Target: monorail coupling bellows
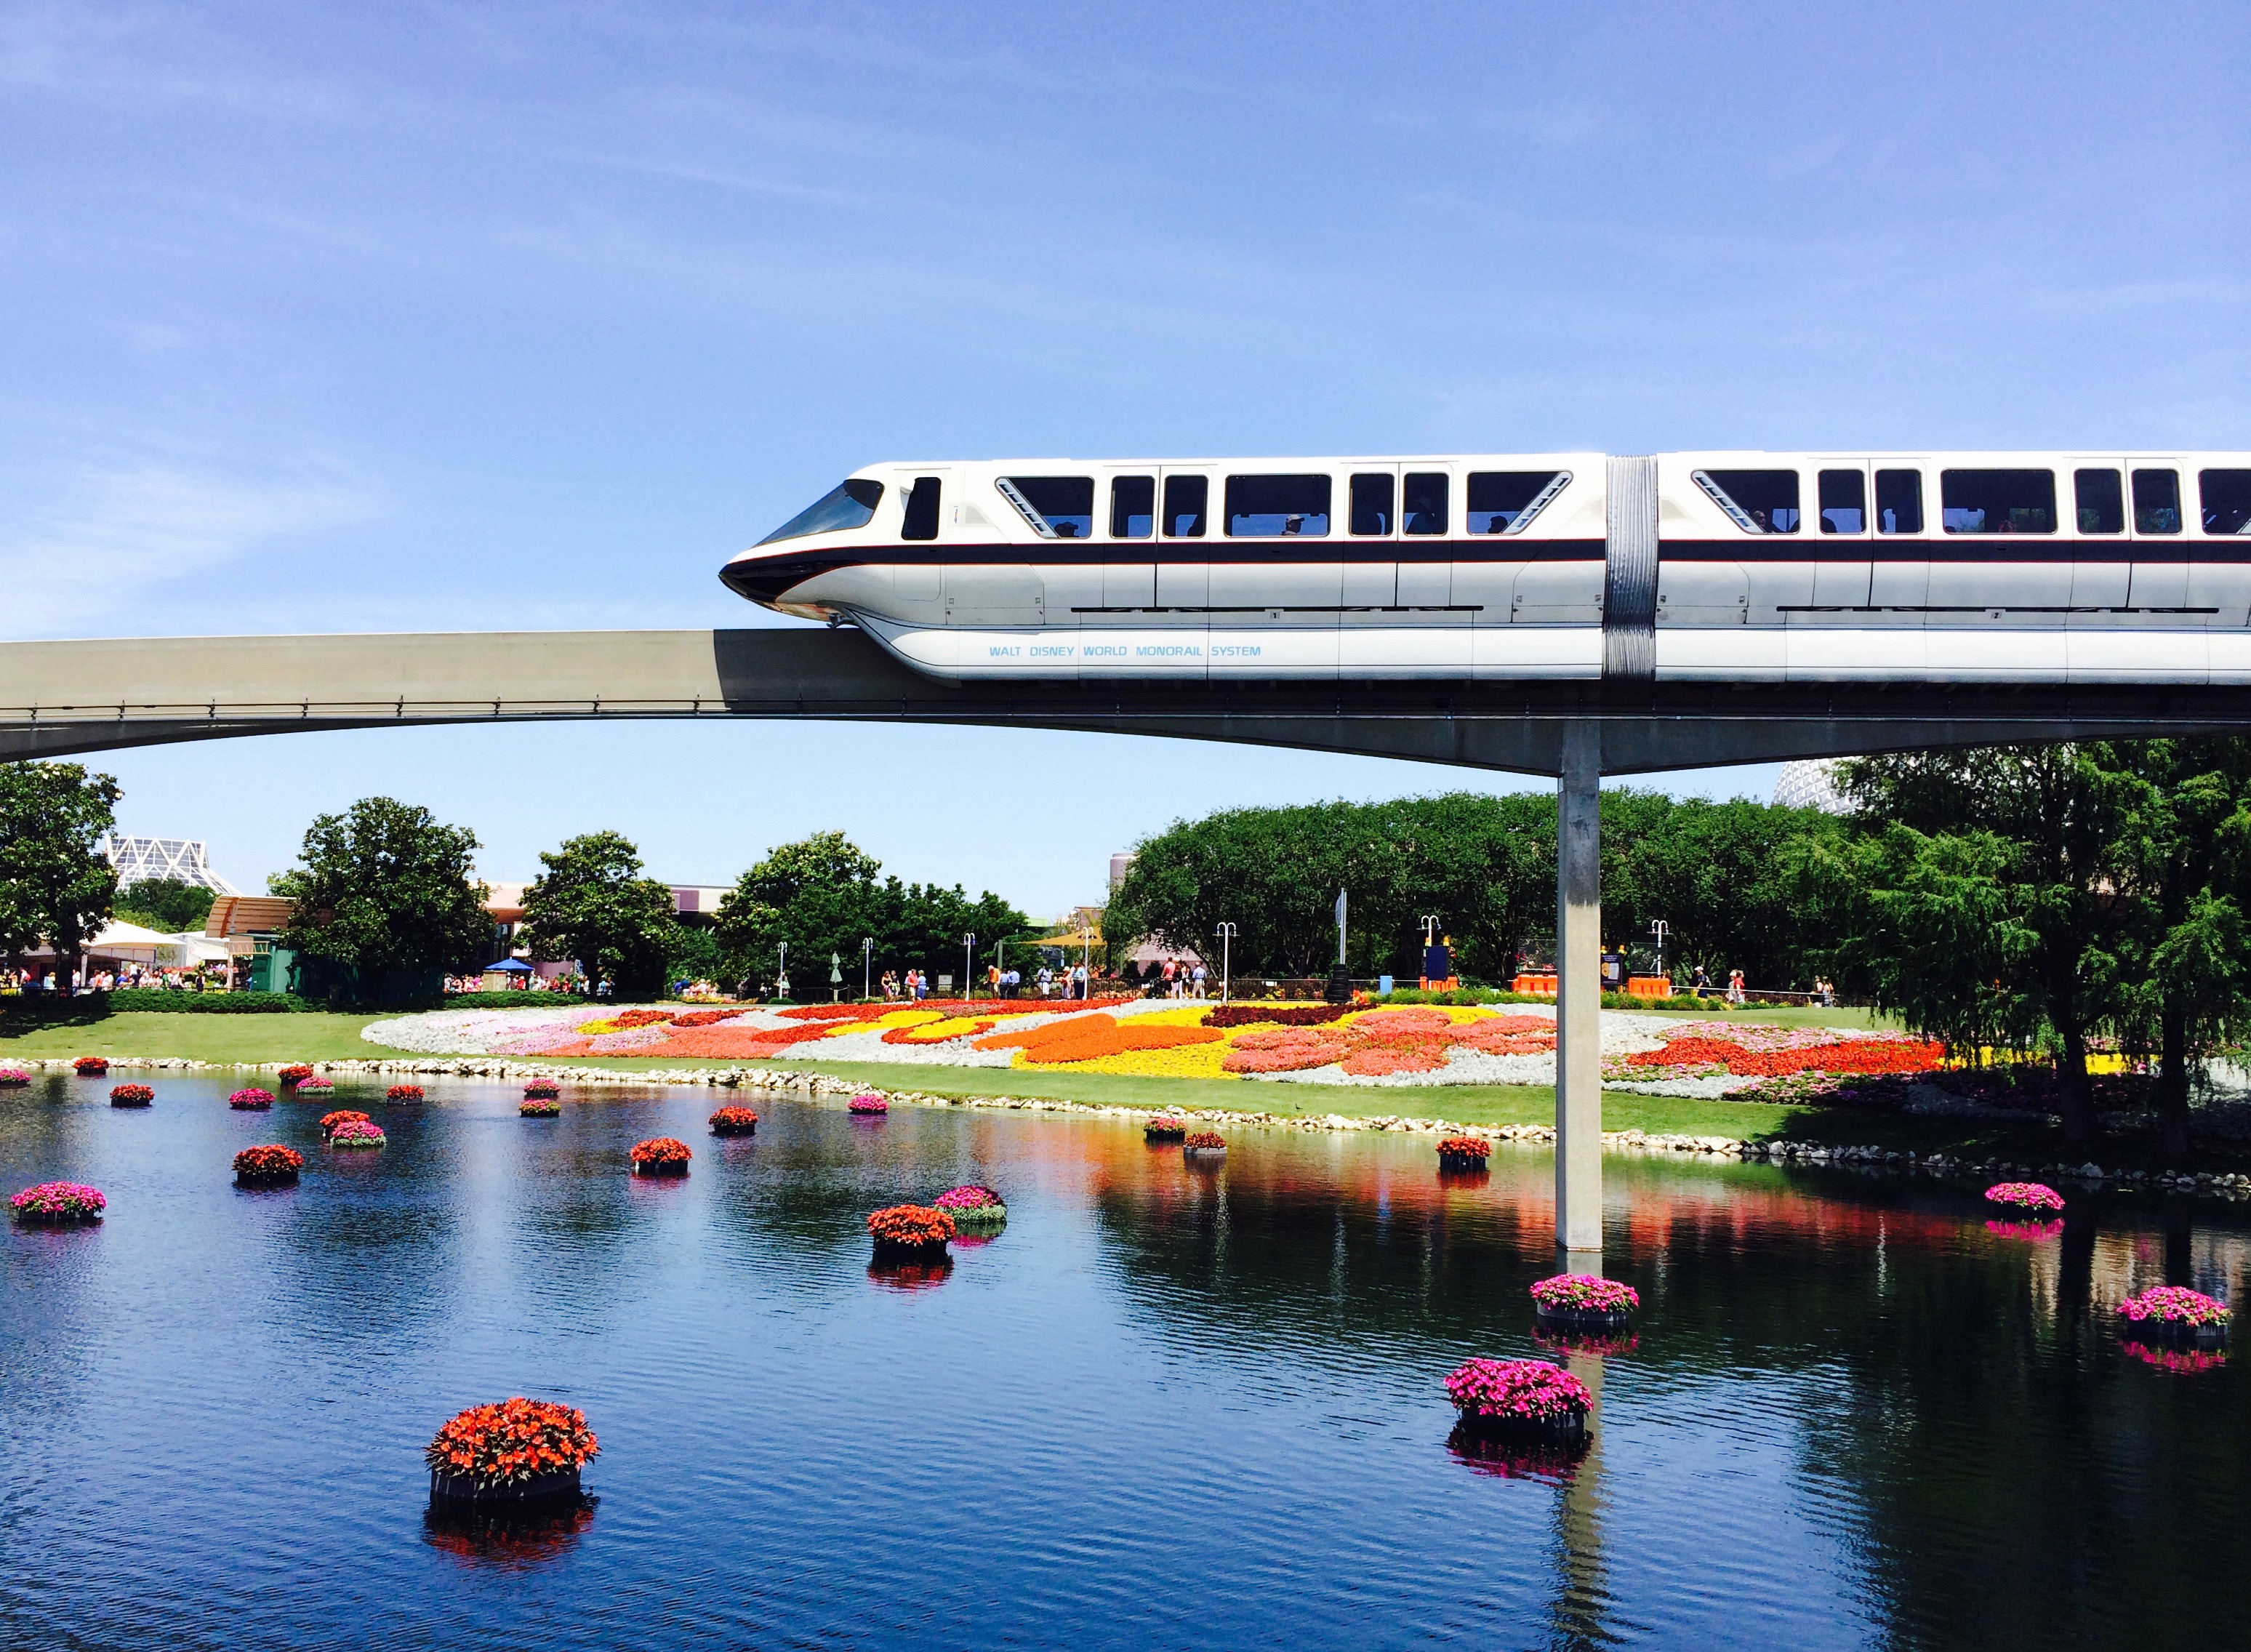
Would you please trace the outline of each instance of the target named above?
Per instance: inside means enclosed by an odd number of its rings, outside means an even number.
[[[1604,593],[1602,621],[1603,645],[1603,680],[1648,683],[1654,681],[1659,547],[1658,465],[1654,456],[1612,456],[1606,459],[1606,529]]]

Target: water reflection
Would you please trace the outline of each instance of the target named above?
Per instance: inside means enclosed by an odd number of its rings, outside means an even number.
[[[573,1503],[534,1513],[478,1515],[429,1508],[424,1517],[425,1542],[432,1548],[468,1565],[506,1571],[532,1570],[572,1550],[592,1523],[599,1498],[583,1493]]]

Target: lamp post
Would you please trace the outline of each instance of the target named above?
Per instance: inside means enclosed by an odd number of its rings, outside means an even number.
[[[863,954],[863,1002],[871,997],[871,968],[873,941],[871,937],[863,937],[862,944]]]
[[[786,999],[788,993],[788,980],[786,973],[786,941],[778,943],[778,961],[777,998]]]
[[[1239,931],[1237,926],[1230,921],[1224,921],[1216,926],[1215,934],[1222,941],[1222,1003],[1229,1002],[1231,958],[1231,941]]]
[[[1666,937],[1670,927],[1667,921],[1662,919],[1653,920],[1650,927],[1656,942],[1656,974],[1659,976],[1664,975],[1664,966],[1663,954]]]
[[[974,932],[968,932],[962,937],[965,948],[965,963],[962,996],[966,1001],[973,990],[973,952],[976,938]]]

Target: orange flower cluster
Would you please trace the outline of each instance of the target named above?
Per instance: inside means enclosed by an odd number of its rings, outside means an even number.
[[[1729,1074],[1777,1077],[1811,1072],[1832,1073],[1904,1073],[1933,1070],[1943,1064],[1943,1045],[1911,1039],[1847,1039],[1765,1051],[1752,1050],[1730,1040],[1696,1035],[1673,1038],[1659,1049],[1628,1055],[1626,1064],[1638,1066],[1723,1066]]]
[[[629,1010],[605,1018],[611,1030],[626,1031],[672,1022],[672,1012],[651,1010]]]
[[[1109,1014],[1092,1013],[1035,1028],[995,1034],[978,1039],[972,1048],[983,1052],[1022,1047],[1033,1065],[1062,1065],[1141,1050],[1155,1050],[1217,1042],[1226,1035],[1217,1028],[1122,1023]]]
[[[753,1134],[758,1119],[757,1112],[751,1108],[735,1105],[722,1106],[710,1115],[708,1121],[713,1135],[723,1135]]]
[[[920,1247],[943,1246],[956,1236],[956,1225],[946,1212],[932,1207],[914,1204],[902,1204],[876,1211],[866,1218],[868,1228],[877,1245]]]
[[[1483,1137],[1449,1136],[1438,1142],[1437,1149],[1442,1160],[1474,1160],[1481,1163],[1488,1159],[1491,1149],[1490,1142]]]
[[[80,1076],[97,1077],[106,1075],[108,1066],[107,1059],[96,1056],[86,1056],[76,1059],[73,1062],[73,1070]]]
[[[599,1452],[596,1436],[587,1428],[583,1411],[555,1403],[514,1397],[502,1402],[472,1407],[459,1413],[442,1426],[426,1450],[426,1461],[434,1472],[467,1478],[493,1489],[581,1467]]]
[[[650,1138],[636,1142],[630,1150],[631,1162],[636,1170],[684,1170],[693,1154],[687,1144],[675,1138]]]
[[[1186,1135],[1184,1145],[1187,1149],[1223,1149],[1227,1145],[1223,1137],[1216,1132],[1203,1131]]]
[[[323,1115],[318,1123],[324,1135],[333,1135],[336,1128],[343,1123],[354,1121],[371,1121],[371,1115],[362,1110],[336,1110]]]
[[[233,1169],[237,1177],[248,1181],[294,1178],[305,1163],[301,1154],[283,1144],[263,1144],[243,1149],[233,1156]]]

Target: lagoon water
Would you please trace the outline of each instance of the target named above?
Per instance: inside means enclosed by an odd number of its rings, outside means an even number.
[[[419,1110],[340,1084],[334,1100],[230,1113],[227,1079],[156,1076],[154,1108],[112,1111],[105,1082],[56,1078],[0,1095],[0,1181],[89,1180],[112,1200],[98,1230],[9,1232],[0,1316],[0,1627],[20,1647],[370,1648],[1419,1646],[2102,1647],[2230,1637],[2251,1611],[2251,1401],[2238,1360],[2178,1371],[2122,1346],[2109,1306],[2166,1276],[2241,1301],[2251,1221],[2217,1204],[2090,1197],[2055,1234],[1991,1232],[1972,1188],[1810,1170],[1609,1159],[1608,1268],[1644,1296],[1633,1346],[1569,1362],[1600,1390],[1598,1442],[1576,1466],[1471,1458],[1451,1450],[1441,1377],[1468,1354],[1534,1354],[1526,1286],[1553,1269],[1547,1155],[1501,1147],[1489,1180],[1441,1184],[1428,1138],[1236,1131],[1223,1169],[1194,1170],[1121,1121],[904,1108],[874,1124],[799,1100],[686,1091],[566,1094],[561,1119],[520,1121],[512,1086],[434,1081]],[[472,1540],[426,1524],[422,1445],[454,1410],[518,1392],[583,1406],[601,1440],[591,1513],[515,1541]],[[871,1275],[864,1212],[968,1179],[1001,1189],[1011,1221],[934,1281]],[[231,1154],[262,1140],[296,1144],[312,1163],[294,1190],[233,1189]],[[323,1152],[314,1120],[347,1105],[377,1114],[391,1146],[355,1158]],[[627,1147],[665,1133],[696,1148],[685,1182],[633,1181]],[[764,1119],[754,1139],[715,1142],[702,1121],[719,1099],[752,1100]]]

